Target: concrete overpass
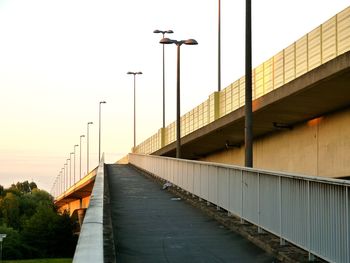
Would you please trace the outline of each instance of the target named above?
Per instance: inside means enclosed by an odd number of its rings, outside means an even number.
[[[254,69],[253,128],[254,136],[254,169],[215,163],[171,159],[175,154],[175,127],[174,123],[156,133],[135,148],[133,152],[146,155],[131,154],[129,163],[162,180],[170,181],[173,185],[256,226],[257,233],[262,230],[273,234],[280,238],[281,246],[287,241],[307,251],[311,260],[314,255],[332,262],[350,262],[349,182],[342,180],[337,180],[312,176],[345,178],[350,176],[350,158],[348,145],[350,145],[350,89],[350,8],[347,8],[261,65]],[[207,100],[183,116],[181,131],[184,158],[241,165],[244,137],[244,108],[243,77],[222,91],[211,94]],[[75,208],[82,208],[85,199],[86,205],[97,172],[60,194],[56,199],[57,205],[72,212]],[[103,252],[103,216],[106,211],[114,211],[103,205],[105,191],[90,211],[100,210],[98,220],[92,214],[84,222],[88,233],[90,228],[97,232],[100,240],[98,250]],[[93,257],[90,252],[95,251],[96,243],[91,241],[92,234],[84,234],[78,245],[75,261],[80,263],[79,258]],[[113,232],[118,236],[118,222],[112,221]],[[120,174],[120,182],[131,179],[126,174]],[[117,191],[119,185],[113,185],[108,188]],[[134,191],[144,190],[140,187],[129,192],[133,197]],[[109,182],[117,179],[108,178]]]
[[[293,129],[293,127],[300,124],[323,116],[329,113],[338,111],[349,108],[350,104],[350,93],[349,89],[350,77],[350,51],[343,54],[276,89],[253,101],[253,117],[254,121],[253,130],[254,137],[257,138],[273,133],[282,129]],[[185,159],[199,159],[213,153],[225,150],[229,147],[239,147],[244,146],[244,105],[236,110],[227,114],[203,127],[196,130],[182,138],[182,153]],[[176,144],[177,143],[173,142],[151,154],[175,157]]]

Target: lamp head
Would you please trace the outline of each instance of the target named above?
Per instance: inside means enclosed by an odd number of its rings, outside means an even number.
[[[168,38],[162,38],[159,43],[164,44],[171,44],[176,43],[176,41]]]
[[[198,45],[198,42],[194,39],[187,39],[189,40],[185,40],[184,43],[184,44],[189,45]]]

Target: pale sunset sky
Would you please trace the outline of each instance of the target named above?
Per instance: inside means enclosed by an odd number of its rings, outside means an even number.
[[[82,134],[86,135],[87,121],[95,122],[90,128],[90,168],[96,167],[98,159],[98,113],[99,101],[105,100],[107,104],[102,105],[102,150],[106,155],[106,163],[115,162],[129,152],[133,144],[133,78],[125,72],[132,71],[142,71],[143,75],[137,77],[136,87],[137,99],[137,144],[157,132],[162,125],[162,59],[161,34],[153,34],[154,29],[175,31],[170,37],[178,40],[192,38],[198,40],[199,46],[181,46],[181,113],[185,113],[204,101],[213,92],[217,90],[217,0],[126,0],[96,0],[0,0],[0,185],[7,187],[19,181],[35,181],[40,188],[50,191],[54,181]],[[253,0],[253,67],[257,66],[348,6],[350,0]],[[222,89],[244,75],[244,24],[245,0],[221,0],[222,10]],[[166,53],[166,125],[175,120],[176,51],[175,45],[167,45]],[[82,173],[86,174],[86,137],[82,142]],[[79,175],[79,148],[77,148],[76,174]]]

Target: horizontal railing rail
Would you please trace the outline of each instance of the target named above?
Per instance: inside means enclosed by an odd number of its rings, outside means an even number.
[[[102,157],[100,163],[98,167],[93,189],[92,192],[89,205],[86,212],[73,260],[74,263],[86,263],[93,262],[95,263],[104,262],[104,245],[103,236],[104,194],[104,178],[105,174],[104,167],[104,157]]]
[[[262,229],[280,237],[282,244],[287,241],[309,252],[310,258],[314,255],[331,262],[350,262],[349,205],[349,191],[350,183],[345,180],[332,179],[268,171],[259,169],[246,168],[237,166],[179,159],[149,155],[129,154],[129,162],[135,166],[167,181],[202,199],[220,207],[237,216],[257,226],[260,231]]]

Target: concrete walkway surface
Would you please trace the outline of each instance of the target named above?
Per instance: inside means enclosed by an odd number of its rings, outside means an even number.
[[[194,263],[199,262],[204,263],[227,262],[278,262],[274,258],[237,234],[230,231],[203,213],[167,191],[162,189],[160,185],[145,177],[130,165],[106,165],[109,178],[110,196],[112,221],[117,257],[117,262],[126,263],[136,262],[141,263],[147,262],[182,263],[189,262]]]

